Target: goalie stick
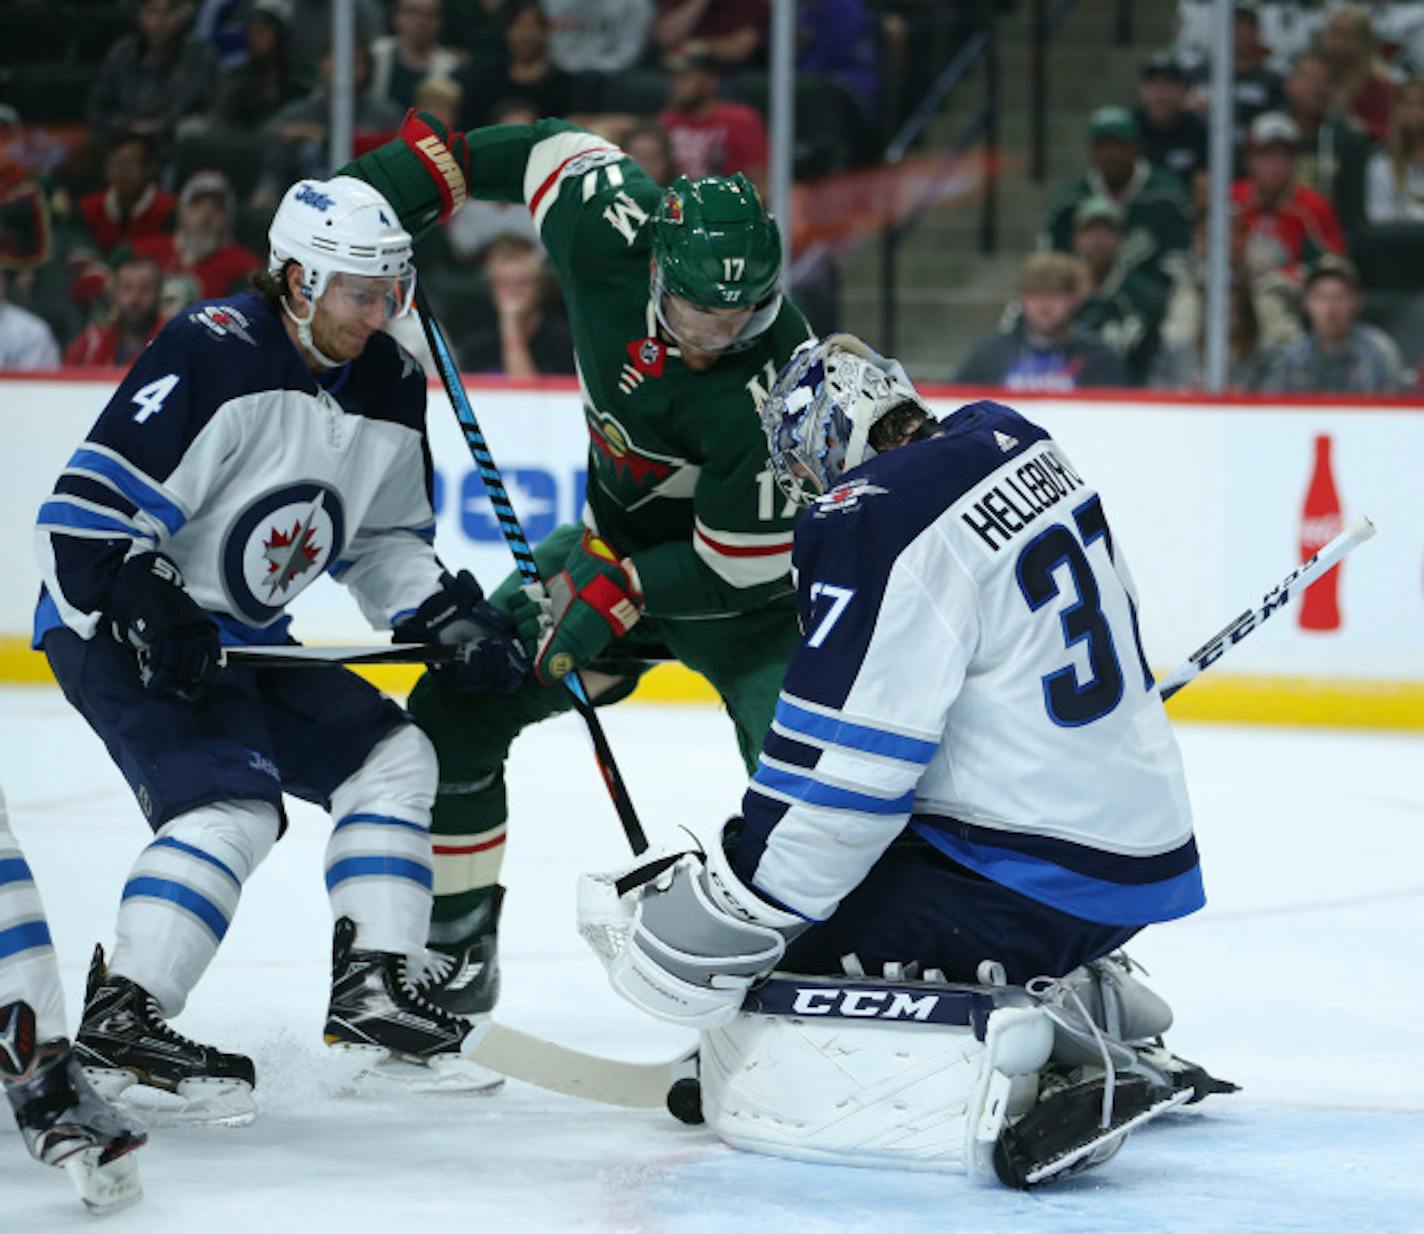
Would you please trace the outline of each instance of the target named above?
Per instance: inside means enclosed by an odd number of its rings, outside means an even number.
[[[419,644],[392,644],[369,646],[317,646],[287,645],[227,647],[222,650],[222,663],[227,664],[241,664],[258,668],[286,668],[333,664],[356,665],[403,664],[439,664],[460,662],[465,648],[455,645]]]
[[[696,1050],[664,1062],[632,1063],[574,1051],[535,1036],[493,1024],[470,1054],[476,1061],[506,1075],[549,1090],[609,1104],[639,1108],[663,1108],[670,1105],[669,1093],[680,1080],[697,1078]],[[1376,529],[1368,517],[1362,517],[1294,570],[1266,594],[1259,606],[1244,612],[1206,642],[1158,687],[1164,702],[1187,685],[1301,591],[1375,534]],[[1059,1170],[1069,1163],[1057,1162]]]

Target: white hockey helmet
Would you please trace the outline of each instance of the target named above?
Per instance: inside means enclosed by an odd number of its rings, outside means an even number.
[[[415,283],[412,236],[400,225],[399,216],[382,195],[370,185],[353,177],[339,176],[327,181],[308,179],[296,182],[285,194],[275,214],[269,232],[269,271],[278,275],[287,261],[299,262],[303,270],[302,295],[314,306],[333,275],[345,274],[376,279],[394,279],[394,303],[389,306],[391,318],[401,316],[410,309]]]
[[[890,412],[908,406],[920,412],[931,425],[935,419],[899,362],[882,356],[852,334],[832,334],[821,340],[809,340],[798,347],[782,370],[760,412],[776,483],[790,499],[805,506],[837,484],[842,476],[877,453],[871,444],[871,429]]]

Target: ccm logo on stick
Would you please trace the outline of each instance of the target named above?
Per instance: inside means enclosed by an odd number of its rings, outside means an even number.
[[[831,990],[823,988],[799,988],[792,1004],[793,1013],[808,1015],[836,1015],[850,1017],[929,1020],[939,1001],[939,995],[914,996],[902,991],[871,990],[861,989]]]

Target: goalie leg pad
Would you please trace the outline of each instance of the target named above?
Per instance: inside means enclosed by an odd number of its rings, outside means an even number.
[[[974,1023],[953,1024],[905,1019],[889,1022],[867,1009],[893,1007],[893,995],[872,983],[855,983],[839,1001],[848,1014],[767,1015],[743,1011],[728,1025],[703,1032],[701,1059],[703,1110],[709,1127],[728,1144],[752,1152],[841,1164],[992,1175],[992,1149],[1008,1119],[1033,1104],[1039,1068],[1049,1058],[1052,1024],[1039,1008],[998,1006],[991,1011],[981,1040]],[[816,999],[806,998],[802,1006],[817,1007]]]

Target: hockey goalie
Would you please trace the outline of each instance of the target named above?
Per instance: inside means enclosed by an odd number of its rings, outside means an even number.
[[[580,880],[579,924],[622,996],[656,1016],[702,1030],[700,1112],[722,1140],[748,1150],[837,1163],[965,1172],[1023,1189],[1106,1162],[1144,1122],[1231,1086],[1169,1052],[1161,1040],[1173,1017],[1120,949],[1145,926],[1194,913],[1205,901],[1181,760],[1139,639],[1135,590],[1097,492],[1045,430],[997,402],[973,402],[937,424],[899,364],[840,334],[798,349],[761,410],[777,483],[806,509],[795,533],[794,562],[802,633],[741,812],[707,846],[642,858],[627,869]]]

